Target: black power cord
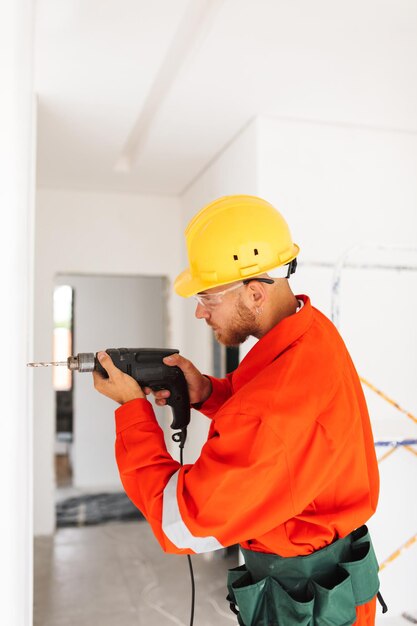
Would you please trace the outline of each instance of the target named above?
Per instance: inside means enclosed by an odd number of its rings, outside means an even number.
[[[187,555],[187,558],[189,567],[191,583],[191,605],[190,622],[190,626],[193,626],[194,622],[195,602],[195,582],[193,569],[192,562],[190,555]],[[179,443],[180,453],[180,465],[183,466],[183,450],[187,436],[187,429],[183,428],[182,430],[173,434],[172,438],[174,442]]]
[[[195,598],[195,583],[192,562],[190,555],[187,555],[187,558],[189,567],[191,583],[191,605],[190,622],[190,626],[193,626],[194,620]]]

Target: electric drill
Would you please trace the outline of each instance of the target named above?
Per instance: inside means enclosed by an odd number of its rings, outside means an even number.
[[[165,389],[170,390],[170,395],[166,400],[173,412],[172,429],[184,431],[188,426],[190,419],[190,404],[187,384],[182,370],[176,366],[168,366],[161,361],[165,357],[180,352],[175,349],[160,349],[146,348],[140,349],[124,348],[106,350],[116,367],[136,380],[141,387],[149,387],[155,391]],[[101,365],[94,353],[78,353],[77,355],[68,357],[67,361],[57,362],[28,363],[27,365],[33,367],[39,367],[55,365],[66,365],[71,371],[87,372],[98,371],[104,378],[108,378],[108,374]]]

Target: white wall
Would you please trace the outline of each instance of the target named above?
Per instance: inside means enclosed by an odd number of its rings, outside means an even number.
[[[52,302],[54,277],[61,273],[89,274],[167,276],[169,282],[168,295],[168,319],[167,340],[170,348],[182,345],[183,331],[180,316],[180,300],[172,295],[172,281],[181,269],[179,242],[181,238],[179,201],[175,198],[46,190],[42,189],[37,192],[36,213],[35,321],[34,359],[49,360],[52,355]],[[34,522],[35,534],[50,534],[54,529],[54,490],[55,486],[53,463],[54,435],[54,396],[50,369],[38,369],[34,378],[34,418],[35,422],[34,443]]]
[[[259,119],[259,192],[282,210],[290,223],[294,237],[301,245],[304,259],[334,262],[346,248],[357,243],[415,244],[417,205],[417,132],[396,131],[323,123],[299,122],[264,117]]]
[[[31,0],[5,0],[0,5],[0,224],[0,266],[2,271],[0,297],[0,333],[2,352],[0,367],[0,378],[2,393],[2,424],[0,444],[0,487],[2,498],[2,513],[0,517],[0,572],[1,590],[0,623],[15,626],[30,626],[32,622],[32,495],[31,491],[32,431],[31,384],[25,364],[31,358],[32,344],[33,276],[32,272],[33,250],[33,225],[35,142],[35,101],[33,93],[32,43],[33,27],[33,8]]]

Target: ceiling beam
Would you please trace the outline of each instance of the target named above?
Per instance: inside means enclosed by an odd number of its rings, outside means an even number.
[[[190,58],[191,53],[203,40],[207,33],[216,13],[225,0],[190,0],[161,66],[157,73],[136,121],[115,164],[114,168],[116,172],[130,173],[145,143],[151,129],[153,122],[184,65],[186,60]]]

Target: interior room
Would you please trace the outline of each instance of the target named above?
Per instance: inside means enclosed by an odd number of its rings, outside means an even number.
[[[415,495],[417,476],[417,332],[414,317],[417,288],[417,9],[415,0],[152,0],[88,0],[5,0],[0,6],[0,54],[2,73],[0,109],[2,317],[4,414],[0,461],[4,511],[0,523],[2,597],[0,623],[6,626],[165,626],[190,624],[193,589],[186,556],[163,552],[147,520],[124,492],[115,456],[115,402],[95,391],[91,369],[70,370],[67,358],[109,349],[130,348],[177,350],[207,375],[222,378],[235,370],[258,341],[253,336],[236,348],[218,344],[209,325],[197,317],[195,300],[175,294],[175,279],[187,266],[186,227],[197,212],[219,197],[242,194],[264,198],[283,214],[300,249],[297,271],[288,281],[294,294],[304,294],[339,329],[357,369],[368,406],[380,479],[379,506],[367,523],[379,563],[380,591],[389,609],[386,614],[377,605],[377,626],[404,626],[417,623],[417,505]],[[196,626],[238,624],[226,598],[226,572],[244,563],[237,544],[193,556]],[[209,435],[210,420],[193,406],[182,462],[195,464]],[[169,454],[179,462],[181,449],[172,436],[173,408],[159,405],[149,396]],[[27,363],[52,363],[62,366],[26,367]]]

